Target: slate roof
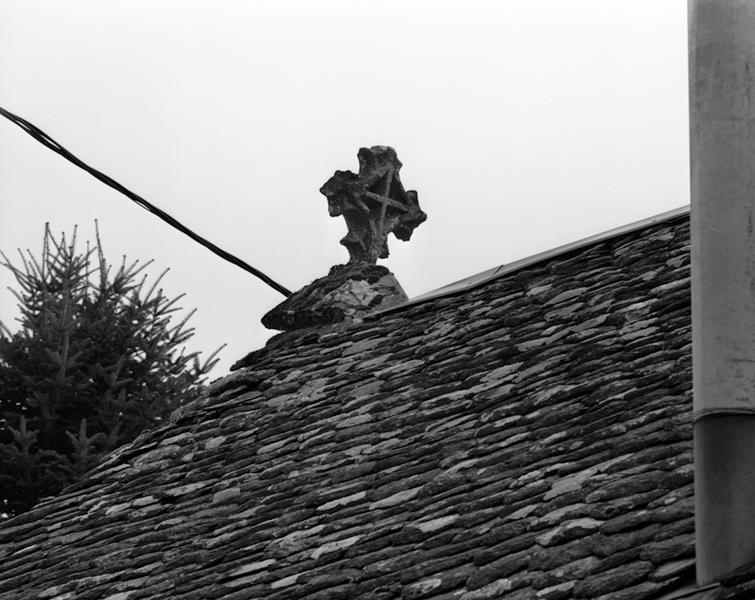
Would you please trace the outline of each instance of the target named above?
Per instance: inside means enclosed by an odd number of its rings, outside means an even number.
[[[175,413],[169,422],[116,451],[75,487],[0,526],[0,598],[76,600],[197,599],[416,599],[451,600],[588,598],[610,600],[654,598],[691,580],[694,566],[688,216],[684,215],[528,265],[456,296],[438,298],[338,330],[289,333],[246,358],[243,367],[211,386],[207,397]],[[716,598],[747,597],[748,575],[708,590]]]

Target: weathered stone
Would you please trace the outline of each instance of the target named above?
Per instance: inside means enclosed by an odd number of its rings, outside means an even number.
[[[412,600],[422,598],[434,591],[441,586],[443,582],[441,578],[437,577],[423,580],[405,587],[401,597],[405,600]]]
[[[375,419],[369,414],[361,414],[343,419],[339,419],[336,426],[338,429],[342,429],[354,427],[368,423]]]
[[[335,508],[351,504],[363,499],[366,495],[366,491],[362,491],[332,500],[317,507],[317,511],[328,511]]]
[[[509,591],[512,587],[512,583],[510,579],[503,578],[490,583],[478,589],[465,593],[461,596],[460,600],[488,600],[499,597],[505,592]]]
[[[648,577],[653,581],[658,582],[680,576],[694,573],[695,565],[695,558],[690,558],[686,559],[678,560],[663,564]]]
[[[284,446],[289,441],[284,439],[269,443],[259,447],[256,453],[261,455],[275,452]]]
[[[577,598],[592,598],[620,590],[628,587],[642,580],[653,568],[652,564],[647,562],[635,562],[615,568],[605,572],[591,576],[579,582],[574,589],[574,596]]]
[[[518,521],[527,517],[537,510],[537,505],[527,505],[513,512],[505,517],[506,520]]]
[[[47,588],[38,593],[38,598],[44,599],[63,596],[65,589],[68,586],[64,584],[65,585],[58,585]],[[73,596],[73,594],[70,594],[69,597]]]
[[[299,551],[306,547],[311,547],[317,543],[316,539],[311,538],[317,535],[326,527],[321,524],[307,529],[294,531],[287,534],[275,542],[280,546],[286,549],[290,553]]]
[[[221,490],[213,494],[212,501],[213,504],[217,504],[224,503],[230,500],[234,500],[241,495],[241,491],[238,487],[234,487]]]
[[[522,362],[518,362],[499,367],[490,371],[483,376],[482,381],[504,381],[516,375],[518,368],[521,366]]]
[[[460,515],[450,515],[448,516],[441,517],[431,520],[414,523],[412,526],[424,533],[434,532],[445,528],[457,521]]]
[[[224,436],[217,436],[207,440],[204,444],[204,450],[212,450],[217,448],[223,444],[227,438]]]
[[[645,581],[624,589],[614,591],[596,598],[593,600],[649,600],[653,598],[658,598],[658,594],[662,587],[660,584],[649,581]],[[697,600],[706,600],[702,597],[698,596]],[[711,600],[710,596],[706,599]]]
[[[369,505],[369,510],[373,510],[391,507],[412,500],[418,493],[421,487],[416,487],[407,490],[403,490],[385,498],[375,501]]]
[[[692,572],[693,507],[689,301],[688,285],[648,295],[648,290],[686,276],[668,267],[669,258],[690,251],[678,242],[648,247],[646,229],[522,269],[472,290],[362,322],[279,336],[249,358],[238,375],[213,385],[211,394],[185,410],[181,418],[155,427],[106,457],[91,473],[57,497],[0,524],[0,598],[85,600],[125,592],[143,598],[311,600],[395,600],[403,595],[432,600],[493,599],[520,600],[634,600],[660,596]],[[723,598],[752,598],[753,574],[742,574],[718,586]],[[543,302],[580,287],[587,291],[544,308]],[[684,223],[654,225],[654,232],[675,230],[684,238]],[[651,340],[620,336],[656,326]],[[611,251],[631,240],[618,261]]]
[[[588,514],[590,507],[584,503],[576,503],[560,507],[545,514],[537,520],[537,524],[540,525],[552,526],[563,521]]]
[[[297,573],[280,579],[271,583],[270,587],[274,590],[276,589],[288,587],[295,584],[301,575]]]
[[[570,597],[572,590],[577,583],[573,581],[568,581],[539,590],[536,594],[536,598],[539,600],[563,600]]]
[[[550,577],[556,580],[577,580],[582,579],[597,569],[600,564],[600,560],[596,557],[591,556],[574,561],[557,568],[550,573]]]
[[[362,536],[361,534],[359,535],[353,536],[325,543],[316,549],[311,553],[311,557],[316,560],[326,554],[345,549],[355,544]]]
[[[560,303],[565,301],[584,296],[587,291],[587,288],[576,288],[574,289],[566,290],[556,295],[545,302],[545,305],[548,306]]]
[[[259,561],[248,564],[237,568],[230,572],[230,575],[235,577],[258,571],[263,570],[277,562],[273,559],[266,559],[268,560]]]
[[[493,582],[499,579],[508,578],[509,576],[525,567],[529,561],[529,552],[519,552],[499,559],[473,572],[469,577],[467,581],[467,589],[474,590],[480,588]]]
[[[131,503],[130,502],[126,503],[122,503],[113,505],[109,507],[105,510],[105,515],[110,516],[121,512],[131,507]]]
[[[360,148],[358,153],[359,165],[358,176],[349,171],[339,171],[322,186],[320,192],[327,197],[330,216],[344,216],[348,227],[348,234],[340,241],[349,251],[351,263],[363,263],[374,264],[378,258],[388,258],[387,237],[391,232],[401,240],[407,241],[416,227],[426,220],[426,215],[419,207],[416,191],[405,191],[399,177],[399,171],[402,166],[394,149],[386,146],[374,146],[370,148]]]
[[[286,331],[358,321],[371,312],[386,309],[406,302],[408,298],[393,274],[386,267],[361,263],[333,266],[327,275],[316,280],[290,296],[262,317],[264,327]]]
[[[649,560],[657,564],[687,556],[694,556],[694,536],[684,534],[672,538],[656,542],[646,544],[640,554],[640,558],[644,560]]]
[[[598,529],[602,522],[591,518],[580,518],[567,521],[555,528],[537,537],[537,542],[543,546],[549,546],[558,544],[573,539],[586,536],[594,532]]]

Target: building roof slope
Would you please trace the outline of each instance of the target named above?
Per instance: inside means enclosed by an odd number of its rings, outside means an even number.
[[[0,598],[110,599],[167,598],[370,599],[642,599],[656,596],[690,578],[694,555],[691,437],[691,366],[688,219],[685,215],[548,259],[456,296],[440,298],[337,331],[290,334],[248,357],[237,371],[212,385],[207,397],[175,413],[170,422],[114,452],[82,482],[0,527]]]

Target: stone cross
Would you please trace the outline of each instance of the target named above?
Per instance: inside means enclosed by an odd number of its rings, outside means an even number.
[[[427,216],[419,207],[416,191],[405,191],[399,177],[399,171],[402,165],[392,147],[374,145],[371,149],[361,148],[358,153],[359,165],[358,175],[348,171],[338,171],[321,187],[320,192],[327,197],[330,216],[344,216],[348,227],[348,234],[339,242],[348,248],[350,256],[349,263],[362,263],[375,264],[378,258],[386,258],[389,254],[387,243],[388,234],[392,232],[399,240],[408,241],[414,229],[426,220]]]

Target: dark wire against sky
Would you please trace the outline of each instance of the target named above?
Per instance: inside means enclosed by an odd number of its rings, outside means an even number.
[[[45,146],[115,190],[121,193],[143,208],[205,247],[218,256],[257,277],[274,289],[287,297],[292,294],[289,290],[268,276],[239,258],[222,249],[185,226],[173,217],[116,181],[81,160],[33,124],[1,107],[0,114],[21,128],[36,140]]]

